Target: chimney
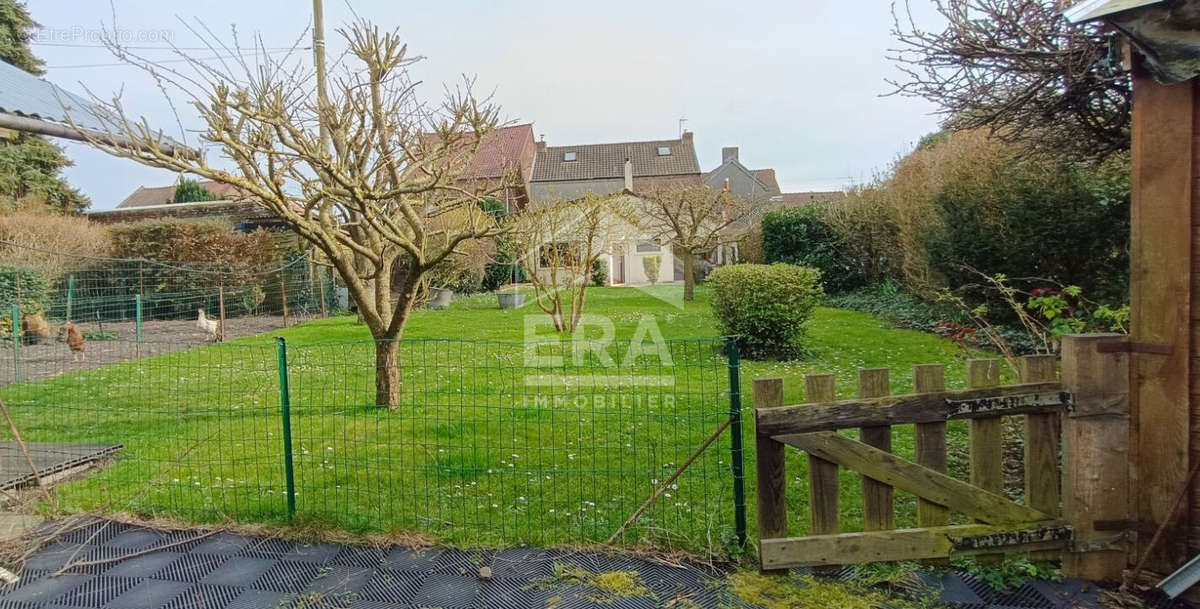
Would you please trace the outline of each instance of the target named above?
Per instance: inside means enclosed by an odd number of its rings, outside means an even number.
[[[691,142],[693,139],[693,132],[689,130],[685,130],[682,134],[681,139],[686,142]]]
[[[722,164],[731,160],[738,161],[739,153],[739,147],[724,147],[721,149],[722,157]]]
[[[624,164],[624,189],[628,191],[633,191],[633,169],[631,160],[627,157]]]
[[[545,135],[541,133],[540,138],[536,143],[538,152],[545,150],[546,146]]]

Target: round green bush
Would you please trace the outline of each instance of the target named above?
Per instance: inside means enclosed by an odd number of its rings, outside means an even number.
[[[770,265],[741,264],[717,268],[707,278],[712,287],[711,306],[724,335],[741,335],[744,355],[751,358],[796,358],[803,352],[802,342],[804,326],[815,308],[824,298],[820,270],[809,267],[778,263]]]

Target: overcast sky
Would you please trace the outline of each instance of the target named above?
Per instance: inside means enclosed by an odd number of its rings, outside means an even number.
[[[890,0],[713,1],[611,0],[602,3],[520,0],[324,0],[331,58],[344,48],[335,30],[358,16],[399,31],[413,53],[428,58],[413,69],[430,98],[464,74],[476,76],[479,90],[493,91],[506,119],[528,123],[552,145],[677,138],[680,117],[694,133],[701,167],[706,171],[719,164],[721,146],[740,146],[742,162],[751,168],[775,167],[784,191],[831,189],[865,181],[937,126],[932,106],[922,100],[881,96],[890,89],[884,79],[898,75],[885,56],[892,43]],[[69,90],[107,95],[121,89],[128,110],[147,116],[154,126],[178,132],[168,104],[144,72],[118,64],[97,41],[97,31],[114,23],[110,3],[97,0],[33,0],[28,7],[43,29],[33,49],[48,65],[47,79]],[[240,35],[259,34],[268,47],[290,47],[311,23],[310,1],[212,0],[186,2],[114,0],[116,28],[128,45],[193,47],[200,43],[179,20],[199,20],[224,35],[235,25]],[[76,165],[67,172],[68,179],[92,198],[94,209],[110,209],[140,185],[168,185],[176,176],[111,157],[72,143],[65,146]],[[148,55],[170,59],[170,52],[146,50]]]

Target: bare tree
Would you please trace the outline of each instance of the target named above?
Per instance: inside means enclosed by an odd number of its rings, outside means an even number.
[[[739,235],[731,229],[734,224],[746,217],[764,202],[755,205],[748,199],[730,194],[727,190],[717,190],[705,185],[694,185],[658,190],[642,196],[642,228],[657,239],[669,242],[676,256],[682,258],[684,265],[684,301],[694,301],[694,292],[697,257],[718,246],[738,241]]]
[[[936,102],[947,116],[946,127],[953,129],[987,127],[998,137],[1028,141],[1044,149],[1082,158],[1102,157],[1129,147],[1132,100],[1130,79],[1122,68],[1109,34],[1098,24],[1072,25],[1060,14],[1065,0],[932,0],[945,26],[929,32],[916,24],[906,0],[902,14],[894,5],[894,35],[900,45],[889,55],[905,76],[891,82],[897,94],[917,96]]]
[[[191,58],[192,74],[148,61],[116,45],[109,46],[119,56],[149,72],[165,90],[183,96],[202,121],[201,140],[219,147],[228,171],[202,158],[168,150],[161,134],[150,129],[144,120],[130,119],[117,96],[97,116],[111,133],[123,136],[134,145],[121,145],[121,138],[91,139],[91,144],[113,155],[234,186],[240,196],[261,204],[322,253],[342,277],[376,343],[376,403],[395,410],[400,397],[399,340],[427,273],[459,256],[470,242],[500,234],[504,229],[478,202],[504,184],[492,184],[490,189],[458,178],[473,157],[481,139],[497,125],[498,108],[471,95],[470,83],[446,93],[444,101],[431,105],[420,102],[406,71],[414,61],[397,35],[362,22],[339,32],[348,44],[347,63],[332,81],[328,102],[318,102],[310,72],[294,59],[274,59],[256,42],[256,54],[209,41],[213,50],[227,57],[214,66]],[[327,132],[329,145],[323,145],[321,131]]]
[[[589,193],[580,199],[542,204],[524,211],[514,218],[511,236],[517,251],[522,253],[519,262],[525,270],[534,289],[536,304],[552,318],[556,330],[560,332],[575,332],[584,310],[592,265],[637,229],[636,210],[628,195],[600,195]]]

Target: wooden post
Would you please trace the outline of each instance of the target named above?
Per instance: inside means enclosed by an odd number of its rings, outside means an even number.
[[[226,314],[224,295],[223,286],[218,286],[219,314],[218,339],[219,341],[223,341],[225,336]]]
[[[864,505],[864,531],[890,530],[895,528],[894,505],[894,493],[891,486],[864,476],[862,482]],[[878,369],[860,369],[858,391],[859,397],[864,398],[883,397],[890,393],[889,371],[886,367]],[[878,426],[860,428],[860,440],[864,443],[889,452],[892,448],[892,430],[890,426]]]
[[[1059,488],[1058,460],[1061,432],[1059,414],[1030,414],[1025,417],[1025,437],[1024,474],[1026,505],[1050,515],[1059,515],[1061,496]],[[1032,355],[1021,358],[1021,383],[1052,382],[1057,376],[1055,368],[1056,355]]]
[[[1126,553],[1118,544],[1106,549],[1103,544],[1112,541],[1113,531],[1096,531],[1098,521],[1118,522],[1128,520],[1130,513],[1130,479],[1129,354],[1107,349],[1098,349],[1102,345],[1125,346],[1128,337],[1115,334],[1066,335],[1062,342],[1062,380],[1064,389],[1074,395],[1074,408],[1063,420],[1063,517],[1073,527],[1075,537],[1072,550],[1064,554],[1063,571],[1065,576],[1097,580],[1117,580],[1128,562]]]
[[[281,298],[283,322],[283,327],[288,327],[289,324],[288,319],[288,310],[286,284],[286,271],[281,271],[280,285],[281,289]]]
[[[947,473],[947,424],[943,422],[915,424],[915,455],[916,463],[942,473]],[[914,393],[928,393],[945,391],[944,368],[943,364],[925,364],[913,366]],[[946,507],[923,500],[918,500],[917,509],[918,527],[933,527],[950,525],[950,512]]]
[[[974,486],[997,493],[1003,494],[1003,444],[1002,423],[1000,417],[970,419],[968,424],[969,448],[970,483]],[[975,359],[967,361],[967,388],[974,389],[999,386],[1000,359]]]
[[[756,429],[757,481],[759,540],[788,537],[787,523],[785,445],[764,435],[758,434]],[[753,385],[753,401],[755,409],[783,406],[783,381],[779,377],[767,379],[755,379]],[[786,573],[786,569],[770,572]]]
[[[811,526],[810,535],[836,534],[840,532],[838,464],[810,455],[808,455],[810,484]],[[835,376],[831,374],[805,376],[806,392],[806,402],[823,402],[832,401],[836,398]]]
[[[1200,304],[1194,296],[1200,289],[1195,261],[1200,233],[1200,214],[1195,213],[1197,191],[1194,180],[1197,176],[1195,103],[1195,81],[1162,86],[1145,69],[1135,52],[1133,64],[1130,278],[1130,344],[1149,346],[1153,349],[1135,349],[1130,358],[1131,385],[1130,406],[1136,441],[1132,447],[1137,468],[1134,489],[1137,517],[1142,529],[1152,531],[1169,518],[1176,495],[1186,485],[1189,457],[1191,395],[1200,392],[1200,382],[1190,381],[1191,332],[1194,324],[1200,324]],[[1183,518],[1168,526],[1165,536],[1145,566],[1150,570],[1168,574],[1187,559]],[[1193,511],[1200,505],[1193,494]],[[1139,543],[1150,540],[1148,535],[1139,537]]]

